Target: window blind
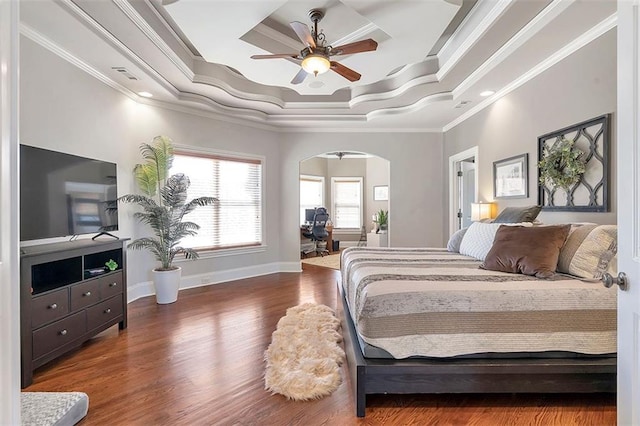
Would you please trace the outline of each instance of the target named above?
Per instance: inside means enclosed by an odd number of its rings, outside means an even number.
[[[186,216],[185,220],[197,223],[200,227],[197,236],[182,239],[181,246],[197,249],[215,249],[258,245],[262,243],[262,163],[258,160],[244,159],[202,154],[193,154],[186,152],[176,152],[171,173],[184,173],[190,178],[191,184],[188,190],[188,199],[204,196],[213,196],[219,199],[215,206],[200,207]]]
[[[332,194],[333,196],[333,210],[334,214],[333,220],[335,228],[339,228],[360,229],[362,225],[362,178],[332,178],[333,188]]]
[[[322,177],[308,176],[300,178],[300,224],[305,224],[305,210],[319,207],[324,205],[324,180]]]

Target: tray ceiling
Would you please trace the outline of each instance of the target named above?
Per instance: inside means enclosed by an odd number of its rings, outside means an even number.
[[[440,131],[456,124],[599,36],[615,27],[615,0],[586,2],[562,0],[516,1],[468,0],[366,0],[289,0],[180,0],[174,1],[144,0],[59,0],[55,2],[21,1],[21,33],[137,101],[187,110],[217,118],[275,129],[360,130],[385,130]],[[296,52],[305,47],[288,24],[296,20],[311,25],[307,12],[317,7],[326,13],[319,25],[332,46],[372,38],[378,42],[378,50],[333,58],[363,75],[355,84],[332,72],[306,78],[300,86],[289,84],[300,65],[285,59],[252,60],[250,55]],[[497,92],[486,99],[479,94],[487,89]],[[153,94],[151,101],[138,95],[142,90]]]

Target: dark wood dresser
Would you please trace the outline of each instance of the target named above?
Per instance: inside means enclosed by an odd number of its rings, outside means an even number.
[[[21,248],[20,284],[21,288],[21,379],[23,388],[31,384],[34,369],[81,345],[85,341],[115,324],[119,324],[119,329],[125,329],[127,325],[126,239],[114,240],[84,240],[79,240],[26,247]],[[105,264],[114,261],[117,266],[112,263],[112,270]]]

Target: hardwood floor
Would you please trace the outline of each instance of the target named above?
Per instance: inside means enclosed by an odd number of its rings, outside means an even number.
[[[128,329],[120,333],[115,326],[96,337],[79,349],[37,370],[28,391],[85,391],[90,397],[89,412],[82,425],[316,425],[614,425],[616,421],[615,395],[410,395],[404,396],[376,395],[368,397],[367,418],[355,418],[352,393],[344,370],[345,380],[337,391],[329,397],[309,402],[292,402],[279,395],[271,395],[264,390],[263,373],[263,355],[278,321],[288,307],[307,302],[323,303],[335,309],[338,271],[304,264],[303,274],[277,274],[182,291],[176,304],[157,306],[152,296],[129,304]]]

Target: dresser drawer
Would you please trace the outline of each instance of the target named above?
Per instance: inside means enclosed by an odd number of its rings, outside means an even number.
[[[63,317],[69,312],[69,302],[68,289],[64,288],[44,295],[33,297],[31,301],[31,324],[32,328],[37,328],[47,323]]]
[[[99,278],[100,294],[102,300],[108,299],[110,297],[123,292],[123,278],[122,271],[120,271],[109,275]]]
[[[36,359],[51,352],[56,349],[83,336],[86,331],[86,318],[85,311],[81,311],[37,330],[33,331],[33,359]]]
[[[70,287],[71,297],[71,312],[93,304],[100,300],[99,289],[99,279],[95,279],[74,285]]]
[[[92,330],[106,323],[111,321],[123,314],[123,296],[120,294],[97,304],[87,309],[87,329]]]

